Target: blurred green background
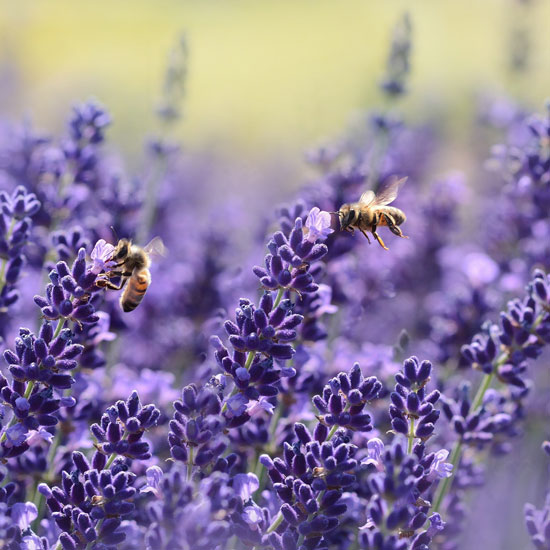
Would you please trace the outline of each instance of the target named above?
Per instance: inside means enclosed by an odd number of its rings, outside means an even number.
[[[360,109],[382,104],[377,85],[382,77],[393,25],[408,10],[413,24],[413,69],[409,93],[399,105],[410,121],[423,120],[427,115],[439,117],[452,127],[453,140],[465,139],[464,122],[472,116],[474,94],[481,89],[504,90],[525,98],[538,107],[550,92],[550,38],[546,28],[550,17],[550,1],[520,2],[516,0],[417,0],[413,2],[394,0],[117,0],[88,2],[71,0],[26,1],[0,0],[0,112],[15,119],[29,115],[39,128],[61,131],[71,104],[93,97],[107,106],[115,122],[110,135],[116,146],[133,155],[141,148],[145,134],[155,129],[154,104],[158,100],[167,54],[185,31],[190,51],[185,117],[179,130],[187,145],[201,147],[206,144],[251,155],[274,156],[291,152],[296,157],[305,148],[340,133]],[[511,32],[520,24],[530,29],[531,48],[529,72],[520,79],[511,80],[509,68]]]

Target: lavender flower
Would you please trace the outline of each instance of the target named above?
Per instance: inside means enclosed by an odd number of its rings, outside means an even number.
[[[386,68],[387,74],[380,85],[384,92],[391,96],[399,96],[406,92],[405,84],[410,68],[411,32],[411,22],[408,14],[405,14],[394,28],[393,36],[389,55]]]
[[[396,382],[395,390],[391,395],[392,404],[390,408],[391,424],[394,431],[407,435],[409,439],[409,453],[412,449],[416,437],[425,442],[433,434],[440,412],[433,407],[439,399],[440,393],[437,389],[427,394],[425,388],[429,380],[433,365],[428,361],[419,362],[417,358],[413,356],[405,361],[403,372],[396,375]]]
[[[325,240],[335,230],[331,228],[331,215],[327,212],[321,212],[318,207],[313,207],[309,213],[305,223],[305,227],[307,230],[307,241],[314,242],[319,240],[321,241]]]
[[[220,415],[222,406],[220,397],[213,388],[207,387],[198,390],[194,384],[183,388],[182,399],[174,402],[175,413],[174,418],[170,423],[169,441],[171,454],[174,459],[188,464],[189,478],[194,466],[202,468],[216,461],[227,448],[227,440],[222,434],[224,423]],[[239,409],[232,415],[241,416],[245,413]]]
[[[270,290],[291,290],[297,292],[299,295],[316,292],[318,288],[309,272],[310,264],[321,259],[327,252],[326,246],[315,242],[321,238],[326,238],[328,229],[326,217],[321,217],[315,221],[316,213],[310,220],[317,240],[310,240],[313,238],[308,230],[308,236],[304,236],[302,218],[297,218],[288,238],[281,232],[276,232],[268,245],[269,253],[265,259],[265,268],[255,266],[254,273],[259,279],[264,288]]]
[[[155,426],[160,416],[160,411],[152,404],[142,406],[138,395],[135,390],[126,401],[119,400],[115,405],[108,408],[102,416],[99,424],[93,424],[90,429],[97,442],[96,447],[97,451],[94,457],[94,466],[98,469],[104,466],[109,456],[118,455],[139,460],[146,460],[151,457],[149,444],[142,439],[145,432]]]
[[[3,456],[16,456],[27,450],[29,446],[28,438],[31,430],[35,430],[42,426],[48,427],[55,426],[59,420],[55,414],[61,406],[68,407],[74,406],[75,402],[71,397],[55,397],[52,390],[70,388],[74,380],[68,372],[77,366],[76,358],[82,352],[82,347],[70,341],[71,331],[67,329],[60,331],[58,336],[54,337],[51,323],[45,322],[42,326],[38,339],[27,329],[20,329],[20,335],[16,340],[15,353],[8,349],[3,353],[13,380],[10,384],[4,375],[0,375],[1,399],[5,406],[12,409],[13,415],[10,424],[4,430],[0,438]]]
[[[17,300],[19,296],[16,284],[25,261],[24,249],[29,239],[32,226],[32,217],[39,211],[41,204],[33,193],[28,193],[24,187],[18,185],[11,195],[4,191],[0,192],[0,338],[5,337],[7,326],[6,312]]]
[[[151,503],[147,511],[148,524],[145,539],[147,549],[162,550],[174,549],[181,550],[191,547],[201,550],[209,550],[214,547],[226,548],[232,532],[232,515],[237,506],[238,501],[227,474],[215,472],[201,481],[196,494],[193,485],[185,481],[185,477],[179,469],[173,468],[169,473],[163,476],[158,485],[159,498]]]
[[[54,320],[65,318],[79,323],[94,324],[99,320],[94,308],[90,301],[90,293],[100,288],[95,286],[97,279],[97,265],[95,261],[93,268],[87,269],[84,249],[80,249],[78,256],[70,270],[65,262],[59,262],[49,275],[50,281],[46,289],[46,296],[34,296],[35,303],[41,308],[43,316],[47,319]]]
[[[104,271],[111,271],[109,270],[116,265],[112,258],[115,247],[111,244],[102,239],[99,239],[91,253],[91,258],[93,265],[90,271],[96,275]]]
[[[350,371],[349,375],[341,373],[330,381],[328,385],[324,388],[322,396],[314,396],[313,402],[321,414],[319,418],[323,424],[334,429],[339,426],[354,430],[366,432],[372,429],[370,415],[363,412],[365,404],[375,399],[383,386],[376,377],[364,378],[357,362]]]
[[[45,483],[39,486],[40,493],[45,496],[47,504],[57,525],[61,531],[59,542],[64,550],[84,549],[89,544],[97,545],[100,541],[106,549],[115,549],[126,537],[121,528],[121,518],[130,514],[135,507],[131,501],[137,492],[133,485],[135,475],[130,472],[92,469],[84,456],[78,453],[73,453],[74,470],[71,475],[63,471],[63,488],[55,487],[51,490]]]

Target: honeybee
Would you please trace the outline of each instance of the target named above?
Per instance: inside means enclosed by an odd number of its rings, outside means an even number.
[[[133,311],[141,302],[151,282],[151,276],[149,268],[151,262],[150,255],[165,256],[166,252],[162,239],[156,237],[143,248],[133,244],[129,239],[120,239],[115,247],[111,260],[116,262],[116,267],[106,275],[110,277],[122,277],[119,286],[108,280],[99,281],[98,285],[115,290],[120,290],[126,285],[120,299],[120,306],[124,312]]]
[[[398,179],[394,177],[384,183],[376,195],[371,189],[363,193],[357,202],[342,205],[337,213],[340,219],[341,229],[353,233],[356,228],[362,232],[370,244],[370,240],[366,231],[370,231],[374,237],[384,249],[389,250],[377,232],[377,227],[385,225],[396,235],[403,238],[407,238],[398,226],[405,222],[406,216],[403,211],[395,207],[387,206],[396,199],[399,189],[405,182],[407,178]]]

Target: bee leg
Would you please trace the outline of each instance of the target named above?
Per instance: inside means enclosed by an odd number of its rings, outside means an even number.
[[[386,249],[384,250],[389,250],[386,246],[383,241],[377,233],[376,230],[376,225],[373,225],[371,229],[373,236],[378,242],[382,248]]]
[[[403,235],[402,231],[401,230],[395,223],[395,221],[391,215],[384,213],[383,215],[387,225],[391,232],[398,236],[402,238],[408,238],[408,236]]]
[[[121,289],[123,285],[122,284],[118,286],[114,284],[109,281],[103,280],[101,280],[96,282],[96,286],[113,290],[121,290]]]
[[[131,273],[120,271],[113,270],[102,274],[101,276],[106,278],[109,279],[117,277],[124,277],[129,276],[132,274]]]
[[[367,233],[362,229],[360,229],[360,230],[367,239],[368,243],[371,244],[371,242],[369,237]]]
[[[127,277],[124,277],[118,286],[108,280],[100,280],[96,282],[96,285],[100,287],[109,289],[114,290],[121,290],[127,281]]]

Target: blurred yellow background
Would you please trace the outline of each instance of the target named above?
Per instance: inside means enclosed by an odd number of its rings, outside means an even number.
[[[146,0],[46,1],[0,0],[0,112],[15,119],[29,114],[39,127],[54,131],[62,129],[71,104],[93,97],[107,106],[115,122],[110,135],[115,144],[130,153],[139,151],[146,133],[155,129],[153,109],[158,98],[168,53],[182,33],[186,32],[190,54],[185,115],[180,134],[192,147],[215,143],[251,154],[268,154],[292,151],[297,156],[302,149],[341,132],[357,112],[366,107],[383,105],[377,85],[382,77],[393,25],[408,10],[413,26],[412,76],[409,95],[399,104],[410,120],[421,120],[428,114],[451,113],[451,121],[460,130],[462,120],[472,115],[474,93],[483,88],[511,91],[539,106],[550,92],[550,39],[546,28],[550,17],[550,1],[530,1],[527,6],[516,0],[417,0],[410,2],[395,0]],[[513,83],[508,67],[511,28],[524,20],[531,30],[532,45],[530,73]]]

